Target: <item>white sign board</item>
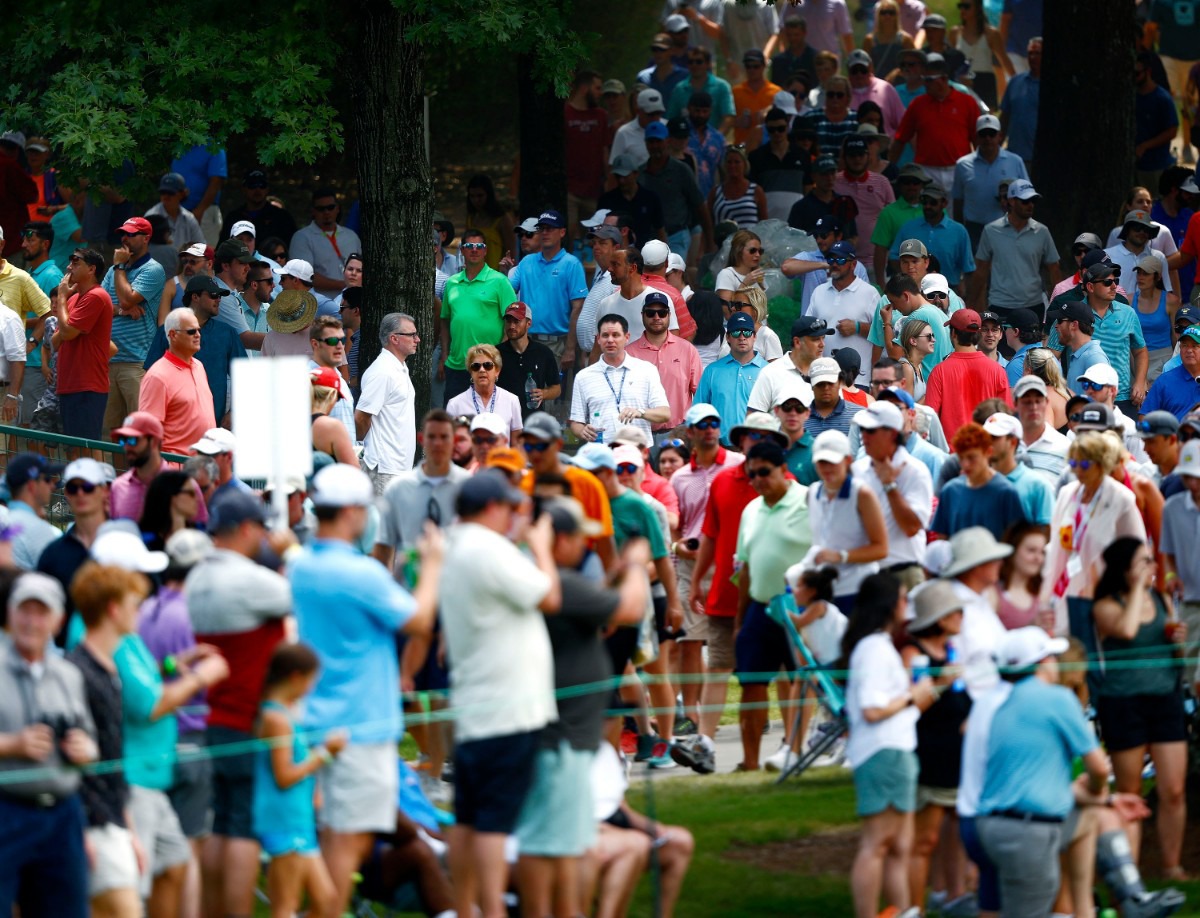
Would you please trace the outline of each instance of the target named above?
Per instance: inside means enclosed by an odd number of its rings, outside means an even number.
[[[287,477],[307,477],[312,472],[311,385],[307,359],[301,357],[235,359],[232,364],[232,424],[237,443],[234,472],[238,478],[280,481]]]

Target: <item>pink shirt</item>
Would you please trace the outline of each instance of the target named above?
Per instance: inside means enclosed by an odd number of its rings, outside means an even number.
[[[689,311],[686,301],[680,292],[674,287],[661,275],[649,274],[643,274],[642,279],[645,286],[664,293],[671,300],[674,310],[680,336],[689,341],[695,335],[697,328],[696,324]]]
[[[679,499],[680,527],[682,539],[699,538],[705,514],[711,482],[722,469],[744,463],[745,455],[718,447],[714,464],[706,468],[698,467],[694,455],[689,463],[679,470],[671,477],[670,482]]]
[[[192,445],[202,439],[205,431],[216,426],[212,396],[203,364],[195,359],[183,360],[169,351],[148,369],[141,383],[139,410],[149,412],[162,420],[164,428],[163,452],[186,454]]]
[[[870,76],[868,85],[862,89],[851,87],[851,109],[856,110],[865,101],[875,102],[882,109],[884,124],[884,133],[890,137],[894,135],[904,114],[904,106],[894,86],[876,76]]]
[[[661,348],[653,346],[644,336],[626,345],[628,354],[655,366],[666,394],[671,413],[668,423],[654,426],[654,430],[670,430],[682,424],[685,415],[692,403],[703,369],[698,352],[691,343],[669,331]]]
[[[854,200],[858,208],[858,214],[855,219],[859,238],[858,255],[861,260],[867,260],[873,253],[874,247],[870,242],[879,214],[883,208],[895,200],[894,192],[890,182],[881,174],[867,171],[857,178],[849,175],[844,171],[837,173],[834,184],[834,192],[849,197]]]
[[[110,517],[114,519],[127,519],[138,521],[142,514],[146,492],[149,487],[134,474],[134,470],[130,469],[115,479],[110,487]],[[194,480],[190,483],[197,490],[198,502],[198,511],[194,522],[202,526],[208,519],[207,508],[198,484]],[[163,461],[162,471],[178,469],[181,467],[174,463]]]

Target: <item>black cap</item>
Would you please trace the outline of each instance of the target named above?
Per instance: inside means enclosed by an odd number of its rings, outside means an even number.
[[[260,169],[253,169],[244,174],[243,185],[246,187],[268,187],[269,181],[266,172]]]
[[[1103,403],[1093,402],[1084,407],[1076,414],[1071,416],[1071,420],[1077,423],[1076,431],[1094,430],[1101,431],[1112,429],[1117,426],[1113,411],[1108,405]]]
[[[851,347],[843,347],[833,351],[832,355],[844,373],[852,371],[857,375],[861,369],[861,356],[858,351]]]
[[[762,49],[752,48],[745,51],[742,58],[743,63],[755,62],[765,64],[765,56]]]
[[[1144,439],[1161,435],[1168,436],[1177,434],[1181,423],[1171,412],[1163,410],[1157,410],[1148,413],[1136,423],[1136,429],[1140,438]]]
[[[827,325],[826,320],[809,315],[796,318],[792,325],[791,338],[818,337],[833,335],[836,331]]]
[[[1081,280],[1086,283],[1098,281],[1113,276],[1119,276],[1121,270],[1110,261],[1101,260],[1096,262],[1085,269],[1081,271]]]
[[[993,311],[985,311],[980,314],[981,325],[983,323],[990,322],[1001,326],[1004,324],[999,314]]]
[[[215,499],[209,508],[209,517],[207,527],[210,534],[225,532],[235,529],[246,522],[266,523],[265,508],[261,500],[240,490],[229,489]]]
[[[1033,310],[1025,308],[1019,308],[1009,312],[1006,319],[1003,323],[1004,325],[1015,328],[1022,331],[1030,331],[1035,330],[1040,326],[1041,322],[1038,316]]]
[[[61,475],[65,467],[62,463],[54,462],[39,454],[33,453],[21,453],[13,458],[9,463],[5,474],[6,482],[11,495],[16,496],[20,488],[42,475],[53,476]]]
[[[218,284],[215,279],[207,275],[196,275],[189,279],[184,292],[185,298],[201,293],[208,293],[220,297],[229,296],[232,292]]]
[[[707,92],[703,91],[698,91],[692,93],[688,101],[688,108],[697,107],[703,108],[706,107],[711,108],[713,104],[712,96]]]
[[[847,155],[855,153],[868,153],[868,145],[865,139],[856,135],[852,135],[845,140],[843,144],[843,154]]]
[[[667,121],[667,128],[669,137],[682,138],[690,136],[690,124],[687,118],[682,116],[678,116]]]
[[[237,238],[228,238],[220,243],[215,252],[215,257],[223,261],[238,261],[243,263],[250,264],[256,260],[242,240]]]
[[[1083,323],[1092,323],[1094,319],[1092,311],[1085,301],[1079,300],[1068,300],[1057,306],[1057,317],[1071,321],[1077,321]]]
[[[526,495],[521,491],[513,487],[504,473],[496,469],[489,469],[479,473],[468,479],[461,486],[456,502],[456,511],[461,516],[475,515],[484,510],[490,503],[507,503],[511,505],[518,505],[526,499]]]
[[[842,231],[842,227],[839,219],[835,216],[831,214],[826,214],[818,218],[813,225],[813,234],[814,236],[828,232],[838,233]]]

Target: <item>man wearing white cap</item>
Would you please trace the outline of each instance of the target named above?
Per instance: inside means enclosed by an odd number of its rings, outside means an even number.
[[[317,539],[290,563],[289,572],[300,639],[316,649],[322,664],[317,683],[306,701],[306,728],[322,733],[350,726],[350,744],[318,777],[323,803],[318,817],[323,855],[336,888],[338,909],[345,910],[353,887],[353,874],[371,851],[375,833],[395,831],[395,812],[380,802],[396,800],[398,775],[397,744],[402,734],[399,669],[395,649],[396,632],[429,636],[433,625],[442,560],[441,538],[431,526],[419,546],[422,575],[413,594],[402,588],[383,565],[358,553],[354,546],[364,533],[375,497],[370,479],[361,470],[337,463],[321,470],[313,479],[312,501],[318,522]]]
[[[597,318],[612,314],[622,315],[629,324],[630,341],[640,338],[645,330],[642,315],[643,304],[651,290],[642,280],[643,256],[637,248],[615,248],[609,259],[609,269],[612,279],[619,285],[616,291],[598,304]],[[665,301],[670,311],[668,329],[678,332],[679,324],[674,308],[664,293],[652,291]],[[593,346],[589,362],[594,362],[599,356],[599,344],[598,339]]]
[[[990,416],[982,426],[993,439],[993,450],[989,461],[993,469],[1007,479],[1017,491],[1026,520],[1039,525],[1049,525],[1053,510],[1054,492],[1048,481],[1028,466],[1017,461],[1023,430],[1020,419],[1006,412],[997,412]]]
[[[211,457],[217,465],[219,476],[215,484],[216,488],[208,502],[213,503],[228,491],[235,490],[252,495],[254,490],[234,476],[234,451],[236,447],[236,439],[231,431],[222,427],[216,427],[206,430],[202,438],[190,446],[192,453]]]
[[[102,524],[106,521],[109,490],[109,477],[99,462],[90,458],[81,458],[70,463],[62,474],[63,490],[74,520],[61,537],[46,546],[37,561],[37,570],[55,577],[62,585],[65,591],[69,591],[72,580],[79,567],[89,559],[92,545]]]
[[[678,335],[691,342],[696,332],[696,324],[689,311],[684,297],[677,287],[666,279],[669,264],[673,253],[669,247],[660,240],[654,239],[642,246],[641,253],[643,263],[642,272],[643,283],[648,287],[663,293],[668,297],[673,308],[674,317],[678,322]],[[709,225],[706,218],[703,225]]]
[[[999,140],[1000,120],[991,113],[978,116],[976,123],[977,146],[974,151],[959,158],[955,165],[953,183],[950,192],[954,207],[954,218],[965,225],[973,251],[978,245],[984,225],[1002,217],[1003,213],[996,198],[996,190],[1002,180],[1029,179],[1024,162],[1016,153],[1001,149]]]
[[[836,429],[847,435],[854,417],[854,411],[841,393],[840,366],[833,357],[822,357],[813,361],[810,367],[810,380],[812,391],[811,414],[806,425],[807,429],[815,436],[829,429]]]
[[[976,270],[970,302],[977,312],[987,309],[1004,313],[1013,309],[1034,307],[1047,302],[1046,293],[1061,281],[1058,252],[1048,226],[1034,219],[1035,202],[1041,197],[1027,179],[1015,179],[1008,186],[1008,213],[984,226],[975,254]],[[1043,281],[1043,270],[1049,278],[1048,288]]]
[[[1021,378],[1013,389],[1013,399],[1017,416],[1022,426],[1022,439],[1025,449],[1025,461],[1034,469],[1056,484],[1066,465],[1066,455],[1069,444],[1067,437],[1054,428],[1048,421],[1049,402],[1046,384],[1037,376],[1026,376]]]
[[[493,412],[482,412],[471,419],[469,430],[471,437],[473,461],[468,471],[476,471],[486,467],[486,460],[491,451],[497,448],[509,445],[510,430],[508,421]]]
[[[178,258],[179,274],[166,281],[160,302],[158,315],[161,323],[169,309],[182,307],[184,293],[189,280],[198,274],[212,274],[214,251],[204,243],[193,243],[180,249]]]
[[[1120,383],[1117,371],[1108,363],[1092,364],[1085,373],[1080,375],[1079,381],[1085,395],[1090,396],[1094,402],[1106,405],[1111,409],[1120,428],[1126,448],[1138,463],[1147,462],[1149,458],[1145,453],[1144,446],[1137,434],[1136,421],[1121,410],[1116,401]]]
[[[634,167],[640,169],[649,157],[645,142],[645,127],[661,119],[666,111],[661,93],[654,89],[642,89],[637,98],[637,113],[635,118],[619,128],[614,136],[609,158],[610,166],[616,164],[618,157],[625,155],[631,156]]]
[[[814,465],[814,435],[805,429],[812,400],[812,389],[800,379],[788,379],[776,390],[773,401],[773,410],[780,422],[781,430],[789,440],[785,452],[789,472],[802,484],[807,486],[816,482],[818,478]]]

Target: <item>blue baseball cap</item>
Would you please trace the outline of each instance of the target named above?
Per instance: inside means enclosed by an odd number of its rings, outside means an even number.
[[[666,124],[661,121],[654,121],[645,127],[644,132],[644,137],[648,140],[652,139],[665,140],[668,136],[668,129]]]
[[[731,315],[726,324],[726,332],[730,333],[741,330],[746,330],[755,331],[755,321],[747,314],[742,312],[738,312]]]
[[[602,468],[615,470],[616,464],[612,449],[602,443],[586,443],[576,454],[571,461],[575,465],[587,471],[595,471]]]
[[[536,220],[536,225],[541,226],[546,226],[554,228],[565,228],[565,221],[561,214],[555,210],[549,210],[541,213]]]
[[[826,253],[826,258],[835,257],[842,257],[851,259],[855,259],[857,256],[853,245],[846,241],[839,241],[832,244]]]
[[[884,389],[878,394],[877,399],[884,399],[893,400],[901,404],[907,409],[914,409],[916,405],[915,401],[909,393],[898,386],[889,386]]]

